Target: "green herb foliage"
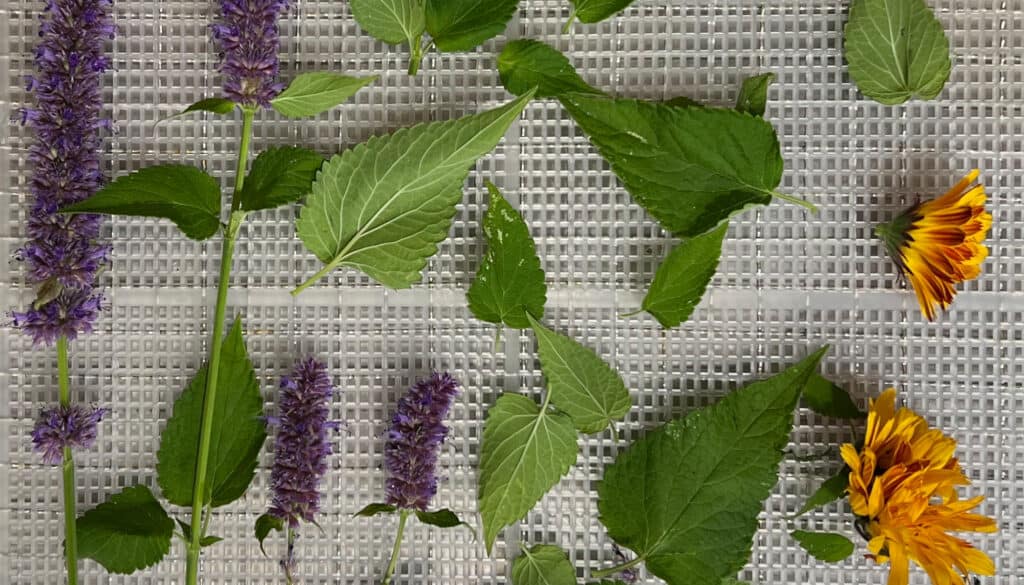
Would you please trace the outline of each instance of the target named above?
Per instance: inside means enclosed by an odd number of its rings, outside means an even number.
[[[762,505],[777,480],[778,466],[792,427],[793,412],[801,392],[824,353],[823,349],[772,378],[738,389],[712,406],[690,413],[655,430],[623,451],[606,471],[599,488],[599,515],[613,541],[636,552],[649,571],[673,585],[718,582],[737,573],[747,562]]]
[[[530,39],[522,39],[509,42],[498,57],[498,71],[503,84],[510,93],[521,96],[536,87],[536,98],[557,98],[570,93],[579,93],[603,95],[601,91],[590,86],[577,72],[566,56],[556,49],[545,43]]]
[[[820,375],[816,374],[808,383],[803,396],[804,403],[817,413],[834,418],[849,419],[861,419],[866,418],[867,414],[860,410],[851,398],[848,392],[844,389]]]
[[[620,12],[632,4],[636,0],[570,0],[573,6],[573,15],[582,22],[590,24],[602,21]]]
[[[724,223],[717,228],[704,234],[698,235],[681,242],[660,265],[642,304],[642,308],[656,318],[665,329],[674,327],[687,320],[701,299],[718,266],[723,240],[729,225]]]
[[[854,543],[844,536],[839,534],[831,533],[811,532],[798,530],[791,533],[792,537],[811,555],[819,560],[827,562],[839,562],[853,554],[855,547]]]
[[[512,567],[512,585],[576,585],[576,572],[564,551],[556,546],[540,544],[527,549],[523,547],[521,555],[514,560]]]
[[[812,510],[826,505],[842,498],[846,493],[849,483],[849,470],[845,468],[834,476],[825,481],[812,495],[796,515],[800,516]]]
[[[745,79],[742,85],[737,99],[736,110],[763,117],[766,111],[768,98],[768,94],[769,86],[775,81],[775,75],[771,73],[767,73],[759,75],[752,76]]]
[[[291,118],[302,118],[317,115],[345,102],[362,88],[376,81],[377,76],[361,77],[352,77],[326,72],[313,72],[299,75],[278,95],[271,102],[272,108],[282,115]]]
[[[941,24],[923,0],[855,0],[851,3],[849,20],[846,25],[844,49],[850,75],[864,95],[886,105],[900,104],[916,96],[922,99],[934,99],[941,92],[950,74],[951,66],[949,43]]]
[[[304,148],[296,147],[280,147],[269,149],[261,153],[255,160],[239,195],[239,206],[244,211],[252,211],[270,209],[296,202],[309,192],[317,172],[324,163],[324,159],[320,154]]]
[[[126,574],[151,566],[159,562],[169,551],[175,524],[147,487],[136,485],[124,489],[105,502],[77,518],[78,552],[81,557],[94,559],[111,573]]]

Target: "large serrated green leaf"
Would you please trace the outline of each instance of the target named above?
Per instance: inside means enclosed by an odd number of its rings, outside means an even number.
[[[529,315],[531,326],[538,340],[538,352],[542,370],[546,379],[551,403],[571,417],[577,429],[585,433],[599,433],[627,413],[631,405],[629,392],[619,374],[592,350],[580,344],[572,338],[552,331]]]
[[[582,22],[590,24],[602,21],[620,12],[632,4],[636,0],[570,0],[574,8],[574,15]]]
[[[387,287],[407,288],[420,279],[420,272],[448,232],[456,205],[462,196],[462,185],[475,162],[494,148],[533,96],[527,95],[499,108],[451,121],[425,124],[376,138],[330,159],[321,170],[296,224],[298,234],[307,248],[327,266],[297,290],[296,294],[339,266],[358,268]]]
[[[793,412],[802,389],[824,353],[823,349],[775,376],[735,391],[715,404],[664,425],[631,445],[607,468],[599,489],[599,516],[614,541],[635,551],[649,571],[673,585],[712,584],[737,573],[748,561],[760,511],[777,479],[778,466],[792,427]]]
[[[499,532],[506,526],[523,518],[548,490],[555,485],[576,461],[578,449],[576,432],[571,418],[566,414],[539,407],[533,400],[519,394],[502,394],[490,409],[484,428],[479,473],[479,508],[483,524],[486,547],[489,553]]]
[[[942,26],[923,0],[854,0],[850,8],[850,16],[845,29],[844,51],[851,76],[864,95],[886,105],[893,105],[905,102],[915,95],[923,99],[933,99],[941,92],[950,74],[951,66],[949,43]]]
[[[426,28],[438,49],[446,52],[471,50],[504,31],[517,9],[520,0],[425,0]]]
[[[595,145],[636,201],[677,237],[693,237],[714,228],[734,214],[750,206],[769,203],[782,177],[783,162],[774,128],[763,119],[729,109],[697,107],[677,107],[628,99],[617,99],[579,94],[567,94],[561,98],[562,103]]]
[[[520,556],[515,559],[512,566],[512,585],[576,585],[576,572],[566,553],[558,546],[539,544],[528,549],[524,547]]]
[[[227,335],[221,348],[218,390],[214,407],[215,424],[212,432],[206,480],[207,488],[204,501],[215,507],[233,502],[244,494],[252,480],[258,461],[258,455],[266,436],[265,425],[261,419],[263,402],[253,367],[246,350],[240,319],[236,320]],[[174,505],[191,506],[204,398],[206,390],[207,368],[205,363],[175,403],[173,412],[161,437],[157,466],[158,482],[165,498]]]
[[[160,165],[146,168],[118,178],[87,199],[63,208],[61,212],[78,213],[94,213],[165,218],[174,222],[188,238],[203,241],[215,234],[221,225],[220,218],[221,193],[219,182],[200,169],[184,165]]]
[[[240,208],[245,211],[252,211],[270,209],[298,201],[309,192],[317,172],[324,163],[324,157],[317,153],[307,149],[298,147],[280,147],[267,149],[255,159],[239,196]]]
[[[511,327],[521,329],[530,327],[528,313],[543,318],[547,290],[544,272],[528,227],[522,217],[505,199],[493,184],[487,183],[490,194],[490,204],[483,221],[483,230],[488,243],[488,247],[467,294],[469,310],[480,320],[497,324],[504,323]]]
[[[357,22],[367,33],[380,40],[390,44],[418,41],[424,32],[426,25],[425,11],[422,0],[350,0],[350,7]]]
[[[658,268],[653,281],[642,303],[642,308],[656,318],[665,329],[677,326],[688,319],[702,298],[718,266],[723,240],[729,225],[724,222],[721,226],[709,232],[684,240],[668,255]]]
[[[92,559],[101,564],[109,573],[128,574],[157,564],[169,551],[175,524],[146,486],[136,485],[124,489],[97,507],[86,512],[76,520],[79,556]]]
[[[539,41],[530,39],[520,39],[508,43],[498,57],[498,71],[503,84],[510,93],[521,95],[536,87],[536,98],[557,98],[569,93],[583,93],[603,95],[601,91],[591,86],[583,80],[565,55],[549,45]]]
[[[271,101],[272,109],[289,118],[300,118],[317,115],[343,103],[364,87],[375,81],[378,76],[358,77],[345,76],[328,72],[313,72],[300,75],[291,82],[288,87]]]

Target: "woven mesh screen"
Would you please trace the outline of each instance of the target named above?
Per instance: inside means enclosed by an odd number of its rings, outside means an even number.
[[[612,361],[631,388],[634,406],[621,430],[627,440],[828,343],[833,345],[823,371],[850,389],[860,403],[891,384],[918,410],[960,439],[960,458],[985,501],[984,512],[1000,519],[1000,533],[974,539],[996,559],[1000,575],[984,583],[1024,584],[1024,261],[1024,153],[1024,0],[930,0],[953,45],[954,70],[941,99],[887,108],[859,97],[844,68],[841,37],[848,2],[832,0],[640,0],[620,17],[562,35],[566,0],[527,0],[509,28],[509,38],[542,38],[568,53],[585,78],[619,95],[657,99],[679,95],[728,106],[746,74],[775,72],[768,115],[782,140],[786,169],[782,190],[817,202],[818,216],[781,203],[746,213],[732,222],[718,273],[704,302],[685,326],[664,333],[651,318],[618,318],[635,307],[672,241],[630,198],[558,104],[534,102],[498,149],[472,172],[451,233],[412,291],[388,292],[356,272],[342,271],[296,299],[287,291],[319,267],[294,236],[292,209],[261,213],[242,229],[229,309],[244,315],[249,348],[271,409],[277,380],[300,355],[325,358],[340,389],[332,414],[348,423],[336,442],[319,530],[305,529],[298,546],[303,583],[371,584],[384,569],[395,526],[389,519],[351,519],[351,513],[382,495],[382,430],[397,397],[416,378],[437,367],[451,370],[465,385],[441,460],[444,478],[436,503],[473,518],[482,422],[487,408],[501,391],[542,392],[532,338],[511,331],[495,352],[494,328],[472,318],[463,297],[482,252],[483,179],[495,180],[530,224],[548,274],[550,325],[573,335]],[[173,401],[205,358],[220,244],[189,242],[167,222],[117,218],[108,223],[115,259],[105,278],[109,300],[97,332],[71,345],[74,397],[113,408],[96,448],[79,456],[78,507],[86,510],[135,481],[155,487],[155,452]],[[282,24],[283,77],[310,70],[380,73],[380,81],[317,120],[285,121],[266,113],[256,124],[255,148],[299,143],[333,154],[385,131],[489,108],[508,99],[494,69],[501,36],[474,53],[429,56],[418,78],[405,75],[406,51],[389,49],[362,33],[342,0],[301,0]],[[164,160],[202,165],[227,185],[233,169],[239,121],[196,117],[153,123],[218,90],[217,52],[208,35],[214,2],[117,0],[107,101],[118,131],[106,143],[105,167],[112,177]],[[0,583],[50,585],[63,580],[59,470],[39,464],[26,435],[41,404],[55,400],[55,356],[5,328],[0,334]],[[581,575],[612,560],[611,544],[597,520],[596,481],[624,444],[605,437],[582,439],[578,466],[486,555],[468,531],[412,527],[396,582],[414,584],[504,584],[519,541],[557,543],[569,551]],[[985,276],[964,286],[953,310],[934,324],[925,323],[871,234],[872,226],[926,194],[937,194],[974,166],[982,169],[995,218]],[[839,566],[814,562],[789,538],[787,518],[836,466],[835,443],[851,439],[849,428],[801,409],[779,483],[766,505],[745,578],[759,585],[884,583],[884,570],[857,555]],[[245,498],[216,512],[210,531],[227,539],[204,552],[204,583],[279,583],[280,539],[272,539],[265,559],[251,534],[254,520],[268,506],[269,455]],[[41,1],[5,0],[0,7],[0,118],[7,119],[27,100],[21,78],[30,71]],[[24,127],[0,125],[0,257],[8,259],[24,239],[30,135]],[[184,550],[177,542],[164,563],[132,576],[106,576],[98,565],[84,561],[85,583],[181,583]],[[0,263],[0,307],[15,307],[30,298],[18,263]],[[807,515],[803,527],[848,530],[848,519],[838,505]]]

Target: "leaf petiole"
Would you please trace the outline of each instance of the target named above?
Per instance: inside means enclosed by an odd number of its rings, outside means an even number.
[[[610,568],[591,572],[591,576],[594,578],[599,579],[613,575],[630,569],[640,564],[644,561],[644,557],[637,557],[632,560]]]
[[[562,29],[562,34],[569,34],[572,30],[573,25],[576,19],[576,10],[577,9],[573,8],[565,24]]]
[[[818,209],[815,205],[802,199],[773,190],[769,192],[771,196],[787,202],[795,204],[805,208],[813,213],[817,213]]]

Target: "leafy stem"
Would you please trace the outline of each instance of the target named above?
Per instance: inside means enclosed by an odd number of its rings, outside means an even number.
[[[78,580],[77,561],[78,554],[76,518],[75,471],[72,451],[69,446],[65,446],[63,450],[62,472],[63,476],[63,501],[65,521],[65,550],[68,585],[77,585]],[[71,404],[68,347],[68,341],[66,336],[60,336],[57,341],[56,347],[57,351],[59,395],[59,401],[62,406],[67,407]]]
[[[194,478],[190,541],[187,554],[186,585],[196,585],[197,581],[201,541],[204,535],[204,512],[207,476],[220,364],[221,350],[223,342],[226,307],[234,249],[239,229],[245,214],[237,211],[240,204],[239,194],[243,188],[247,168],[252,126],[255,110],[243,107],[243,127],[236,172],[235,186],[231,206],[232,211],[227,228],[224,232],[216,305],[215,310],[206,390],[203,397],[202,418]]]
[[[610,568],[591,572],[591,576],[594,578],[599,579],[613,575],[630,569],[640,564],[644,561],[644,557],[637,557],[632,560]]]
[[[382,585],[390,585],[392,577],[396,568],[402,542],[406,525],[408,520],[409,514],[408,510],[402,509],[399,513],[399,523],[390,560],[382,580]]]

